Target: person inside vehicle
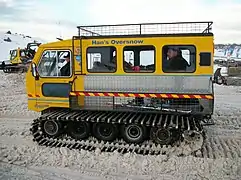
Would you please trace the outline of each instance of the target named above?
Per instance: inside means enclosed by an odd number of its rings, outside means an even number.
[[[61,69],[60,72],[61,72],[61,76],[70,76],[70,54],[69,53],[65,56],[64,56],[66,63]]]
[[[3,69],[5,67],[5,63],[6,62],[2,61],[1,66]]]
[[[188,66],[188,64],[186,60],[182,57],[181,50],[178,49],[180,48],[174,47],[170,47],[168,50],[167,55],[169,59],[169,64],[167,69],[169,70],[167,71],[185,71]]]
[[[124,63],[124,66],[125,70],[129,70],[133,69],[133,65],[129,62],[128,63],[125,59],[123,63]],[[115,55],[111,61],[111,65],[112,63],[115,67],[117,62],[116,61],[116,56]]]

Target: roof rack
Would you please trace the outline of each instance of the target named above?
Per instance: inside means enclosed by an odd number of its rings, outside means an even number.
[[[78,30],[78,35],[81,36],[104,36],[137,35],[157,35],[164,34],[162,35],[169,34],[206,34],[211,33],[212,27],[213,22],[207,22],[209,21],[205,22],[184,22],[162,23],[154,23],[132,24],[127,24],[105,25],[83,26],[77,26]]]

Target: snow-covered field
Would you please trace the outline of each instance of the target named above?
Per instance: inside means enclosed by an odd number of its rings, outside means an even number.
[[[135,180],[148,179],[181,179],[241,179],[241,87],[215,86],[215,112],[214,119],[216,124],[213,126],[205,127],[208,137],[202,152],[196,157],[193,156],[181,157],[160,155],[156,156],[145,156],[133,154],[126,154],[122,155],[118,153],[106,153],[71,150],[64,148],[49,148],[37,146],[32,140],[29,129],[32,119],[38,116],[38,113],[28,111],[27,106],[27,99],[25,93],[25,86],[24,75],[20,74],[4,74],[0,71],[0,179],[18,179],[22,180],[29,179],[33,180],[38,179],[83,179],[87,180],[104,179],[131,179]]]

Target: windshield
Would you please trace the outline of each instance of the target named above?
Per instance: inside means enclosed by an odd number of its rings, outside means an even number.
[[[17,57],[17,50],[11,50],[10,53],[10,60],[12,60]]]
[[[24,50],[20,50],[20,57],[26,57],[26,51]]]

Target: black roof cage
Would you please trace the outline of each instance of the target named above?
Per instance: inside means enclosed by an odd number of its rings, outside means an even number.
[[[78,35],[81,36],[108,36],[139,35],[155,35],[176,34],[206,34],[211,33],[212,27],[213,22],[205,21],[201,22],[184,22],[162,23],[154,23],[132,24],[124,24],[108,25],[104,25],[82,26],[77,26],[78,30]]]

